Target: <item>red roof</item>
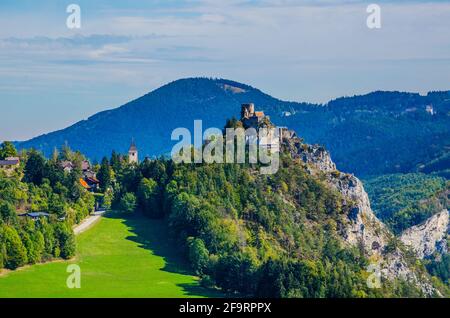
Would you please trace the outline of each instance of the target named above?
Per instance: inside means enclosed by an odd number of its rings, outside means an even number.
[[[81,178],[80,177],[80,181],[79,179],[81,185],[86,189],[90,189],[90,187],[86,182],[86,181]]]

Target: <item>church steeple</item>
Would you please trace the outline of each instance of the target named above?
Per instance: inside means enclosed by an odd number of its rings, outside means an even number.
[[[128,159],[129,163],[133,163],[137,164],[138,162],[138,151],[133,137],[131,143],[128,153]]]

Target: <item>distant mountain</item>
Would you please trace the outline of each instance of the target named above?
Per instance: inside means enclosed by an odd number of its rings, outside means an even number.
[[[443,173],[450,168],[447,154],[450,148],[450,91],[446,92],[432,92],[424,96],[418,94],[394,92],[376,92],[361,96],[340,98],[330,102],[323,108],[293,117],[288,120],[287,125],[296,125],[302,135],[310,142],[324,143],[330,151],[339,168],[345,171],[353,172],[360,176],[402,172],[422,171],[429,173]]]
[[[203,119],[204,129],[211,127],[222,127],[225,119],[239,115],[241,103],[254,102],[257,109],[265,111],[276,124],[294,129],[309,143],[321,143],[329,149],[339,169],[362,175],[371,175],[398,172],[414,171],[430,167],[428,163],[438,160],[450,145],[450,92],[432,92],[425,96],[412,93],[388,92],[376,92],[362,96],[340,98],[323,105],[282,101],[272,97],[251,86],[223,79],[191,78],[172,82],[119,108],[102,112],[65,129],[44,135],[16,144],[18,148],[36,148],[49,155],[55,147],[59,147],[67,142],[72,149],[80,150],[92,159],[98,159],[115,151],[126,152],[133,137],[136,141],[141,156],[153,156],[168,153],[174,144],[170,139],[173,128],[184,127],[193,130],[193,120]],[[444,162],[443,170],[447,169]]]

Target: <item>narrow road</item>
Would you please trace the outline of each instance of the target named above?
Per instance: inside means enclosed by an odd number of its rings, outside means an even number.
[[[73,228],[75,236],[76,235],[78,235],[88,229],[98,221],[99,221],[102,216],[106,211],[102,210],[103,211],[97,211],[92,215],[87,218]]]

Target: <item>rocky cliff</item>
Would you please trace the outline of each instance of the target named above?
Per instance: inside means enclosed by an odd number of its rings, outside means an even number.
[[[423,259],[432,256],[436,251],[442,254],[447,252],[447,238],[449,227],[449,214],[448,210],[444,210],[430,218],[422,224],[413,227],[403,232],[400,238],[402,242],[413,250],[418,258]]]
[[[396,240],[391,232],[375,215],[371,208],[369,199],[361,181],[353,175],[344,173],[338,171],[328,152],[322,146],[305,144],[298,138],[284,139],[283,144],[294,159],[301,160],[311,174],[323,174],[327,183],[341,193],[343,197],[343,204],[349,207],[346,225],[341,231],[341,235],[345,243],[351,246],[361,246],[369,258],[380,267],[381,275],[390,280],[397,279],[404,279],[417,285],[426,296],[441,295],[422,274],[416,272],[406,258],[404,249],[399,246],[389,247],[390,243]],[[447,214],[447,223],[441,218],[426,227],[429,232],[439,224],[439,229],[449,222]],[[431,236],[428,242],[441,238],[440,235]],[[417,238],[422,236],[417,231],[413,231]]]

